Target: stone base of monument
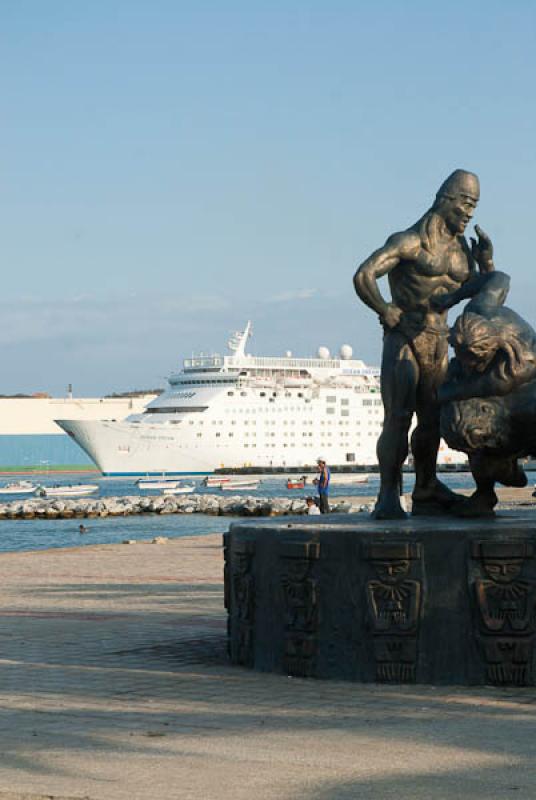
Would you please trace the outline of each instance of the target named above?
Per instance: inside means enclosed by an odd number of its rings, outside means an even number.
[[[258,670],[302,677],[371,682],[475,685],[481,684],[535,686],[536,596],[536,513],[506,513],[492,520],[458,520],[418,518],[400,522],[374,521],[361,515],[300,518],[287,518],[285,522],[253,521],[235,523],[224,537],[225,565],[225,598],[228,615],[228,639],[231,662]]]

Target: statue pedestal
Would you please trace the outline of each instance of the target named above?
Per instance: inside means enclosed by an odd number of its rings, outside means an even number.
[[[464,521],[445,518],[410,518],[405,521],[372,521],[368,515],[287,518],[283,521],[246,521],[233,524],[224,537],[225,567],[225,600],[228,613],[229,650],[232,662],[258,670],[304,677],[370,682],[475,685],[482,684],[536,686],[535,649],[536,631],[536,513],[505,513],[494,519]]]

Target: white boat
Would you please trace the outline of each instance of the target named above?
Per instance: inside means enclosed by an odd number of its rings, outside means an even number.
[[[202,484],[210,488],[226,488],[231,485],[234,487],[243,487],[248,488],[253,484],[260,484],[262,479],[250,476],[223,476],[219,478],[215,477],[208,482],[204,481]]]
[[[23,480],[21,481],[8,483],[3,486],[0,486],[0,495],[5,494],[30,494],[36,492],[37,486],[28,481]]]
[[[164,488],[162,493],[165,495],[170,495],[189,494],[195,492],[195,485],[178,485],[180,486]]]
[[[363,484],[368,483],[369,479],[369,474],[341,474],[333,475],[332,473],[330,480],[331,485],[348,485]]]
[[[37,494],[42,497],[66,497],[83,496],[93,494],[99,490],[99,486],[90,484],[69,484],[71,485],[42,486],[38,487]]]
[[[350,345],[342,345],[339,355],[332,357],[326,347],[320,347],[316,356],[296,358],[289,351],[284,357],[258,357],[245,351],[252,327],[249,321],[244,331],[234,335],[229,342],[230,354],[192,357],[184,360],[182,370],[170,376],[168,389],[148,405],[143,413],[133,414],[123,421],[58,419],[58,423],[86,452],[105,475],[212,475],[221,468],[232,470],[253,467],[256,471],[295,468],[306,473],[314,470],[319,453],[325,455],[330,466],[373,465],[377,463],[376,442],[383,426],[383,409],[379,387],[379,370],[353,357]]]
[[[139,489],[146,490],[153,489],[162,490],[167,488],[171,489],[177,487],[180,482],[178,479],[154,478],[145,478],[143,479],[139,479],[136,483]]]
[[[219,488],[223,483],[227,483],[231,480],[230,476],[207,476],[202,480],[202,485],[206,487],[214,487]]]
[[[248,481],[231,481],[221,484],[220,489],[224,491],[239,491],[254,490],[258,488],[261,482],[260,480],[252,480]]]

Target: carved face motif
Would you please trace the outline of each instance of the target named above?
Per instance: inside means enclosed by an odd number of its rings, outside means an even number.
[[[248,553],[234,553],[234,560],[235,572],[241,574],[245,574],[249,571],[251,564],[251,555]]]
[[[442,214],[446,224],[452,234],[458,235],[462,235],[472,218],[478,202],[475,198],[465,194],[460,193],[448,198],[444,204]]]
[[[302,582],[307,576],[309,569],[309,562],[305,559],[289,559],[287,566],[287,579],[292,582]]]
[[[375,567],[378,577],[382,583],[389,584],[395,584],[405,577],[406,577],[409,571],[410,563],[408,560],[396,560],[398,561],[375,562]]]
[[[488,576],[495,582],[503,584],[510,583],[518,578],[521,574],[523,563],[521,560],[504,561],[496,561],[486,560],[483,564],[484,569]]]

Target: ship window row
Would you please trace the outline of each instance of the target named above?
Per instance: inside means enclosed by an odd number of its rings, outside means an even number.
[[[288,425],[293,426],[297,425],[304,427],[316,425],[341,426],[350,426],[350,420],[341,420],[322,419],[318,421],[286,419],[280,421],[272,419],[264,419],[264,426],[275,426],[276,424],[286,426]],[[247,419],[243,421],[243,425],[255,427],[257,425],[257,421],[253,419]],[[205,424],[203,420],[194,421],[190,419],[187,424],[201,426]],[[223,425],[223,420],[213,420],[211,425]],[[369,420],[367,424],[382,424],[380,420]],[[353,420],[352,425],[357,427],[361,425],[361,420]],[[237,421],[232,419],[230,424],[236,427]]]
[[[163,414],[186,413],[197,413],[203,412],[207,410],[208,406],[168,406],[164,407],[148,408],[144,413],[149,414]]]
[[[181,380],[180,383],[175,383],[174,386],[193,385],[209,386],[230,385],[236,383],[236,379],[204,379],[200,380]]]
[[[262,391],[258,392],[258,396],[264,398],[268,397],[269,402],[274,402],[276,398],[289,398],[296,397],[301,399],[305,399],[306,404],[310,402],[311,398],[304,398],[304,392],[297,392],[295,395],[291,392],[283,392],[281,390],[272,392]],[[382,405],[381,399],[367,399],[362,401],[362,405]],[[243,390],[239,393],[241,397],[249,396],[254,397],[257,395],[257,391],[254,389],[248,392]],[[335,396],[326,396],[326,403],[337,403],[337,397]],[[340,405],[349,405],[350,400],[347,396],[340,399]],[[236,392],[231,390],[226,394],[231,397],[235,396]],[[358,394],[363,392],[360,390],[354,389]],[[225,381],[228,383],[232,383],[232,381]],[[317,392],[315,398],[319,397]]]
[[[289,412],[294,413],[307,412],[308,416],[312,417],[314,412],[310,409],[304,409],[298,406],[286,406],[277,408],[271,407],[264,407],[260,406],[255,408],[230,408],[225,409],[225,413],[238,414],[254,414],[275,413],[280,414]],[[335,406],[329,406],[325,409],[328,414],[334,414],[338,412]],[[347,407],[340,409],[340,413],[345,416],[349,414],[350,409]],[[378,408],[373,411],[369,409],[369,413],[380,414],[382,409]]]

